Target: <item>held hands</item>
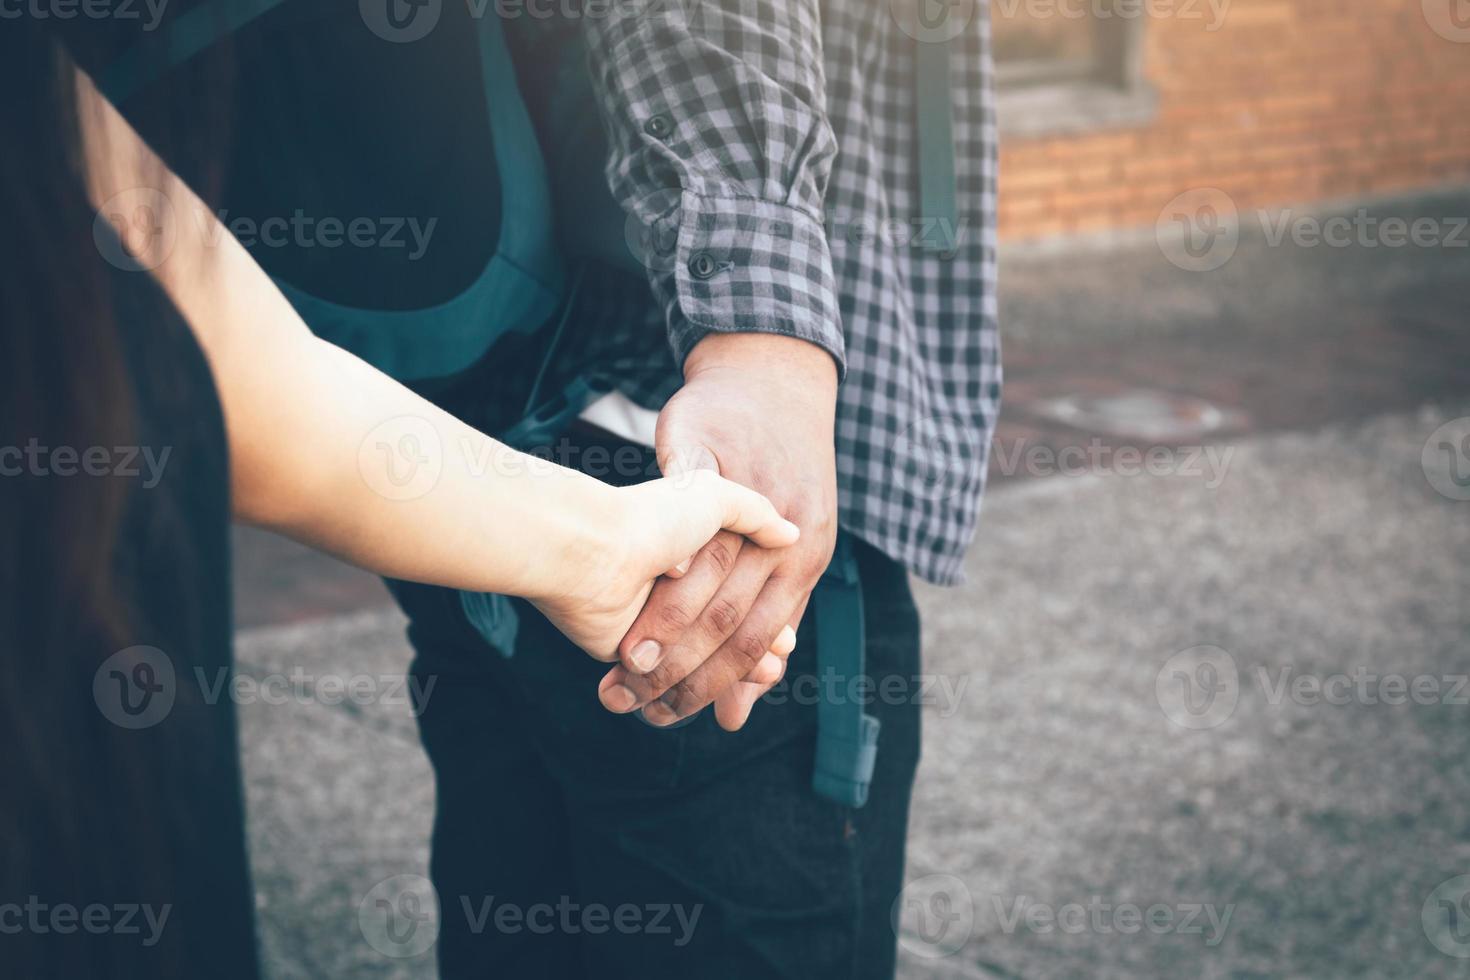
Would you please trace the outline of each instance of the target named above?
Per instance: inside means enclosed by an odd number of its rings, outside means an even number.
[[[711,471],[759,492],[800,528],[800,540],[777,547],[759,547],[768,541],[740,537],[736,526],[713,536],[684,567],[654,583],[644,605],[618,647],[621,664],[608,673],[598,691],[605,707],[618,713],[643,708],[645,720],[667,726],[715,702],[717,722],[732,732],[744,724],[755,701],[779,679],[810,595],[832,556],[837,532],[834,427],[837,379],[835,362],[822,348],[795,338],[747,333],[708,336],[687,357],[685,384],[660,414],[656,438],[659,463],[666,477],[685,478]],[[688,557],[665,553],[676,562]]]
[[[560,581],[556,592],[531,598],[532,603],[564,634],[596,659],[613,662],[617,656],[617,643],[637,617],[659,577],[720,533],[748,542],[752,549],[782,551],[799,539],[798,527],[780,516],[766,497],[708,471],[699,471],[624,488],[613,488],[587,481],[587,489],[597,496],[583,512],[592,525],[575,539],[581,546],[593,541],[590,552],[583,546],[573,555],[552,556],[558,568],[578,568],[578,576]],[[774,652],[760,677],[779,680],[781,661],[795,645],[794,631],[771,639]]]

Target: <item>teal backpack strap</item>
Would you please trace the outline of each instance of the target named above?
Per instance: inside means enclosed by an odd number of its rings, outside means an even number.
[[[560,348],[569,322],[581,297],[586,265],[578,265],[566,301],[548,344],[519,420],[498,435],[499,440],[512,448],[527,451],[548,445],[594,401],[611,390],[612,386],[596,375],[575,377],[553,396],[542,397],[543,383]],[[470,623],[490,645],[504,657],[513,656],[519,625],[518,613],[506,595],[459,591],[461,607]]]
[[[860,577],[850,535],[840,531],[832,561],[813,594],[817,633],[817,668],[824,685],[829,676],[837,681],[833,688],[847,693],[835,698],[822,697],[818,704],[818,726],[813,788],[816,793],[845,806],[860,808],[866,804],[875,764],[880,721],[865,711],[860,699],[849,695],[853,688],[848,679],[861,677],[865,671],[865,631]]]
[[[359,309],[327,301],[278,278],[275,283],[316,335],[344,348],[393,377],[405,381],[445,377],[463,371],[481,358],[504,333],[532,333],[554,314],[562,296],[564,269],[555,244],[551,202],[538,143],[519,91],[515,68],[503,35],[500,16],[477,17],[484,98],[501,187],[502,218],[495,250],[479,277],[461,293],[431,308],[415,310]],[[164,23],[157,36],[131,46],[100,75],[100,88],[119,104],[174,68],[283,4],[286,0],[208,0]]]
[[[214,0],[180,14],[163,25],[162,37],[140,42],[129,48],[102,73],[99,87],[115,104],[122,102],[170,70],[283,3],[285,0]]]
[[[916,39],[915,65],[921,218],[925,221],[945,222],[946,233],[940,239],[952,239],[956,234],[957,210],[956,171],[952,117],[951,40]]]

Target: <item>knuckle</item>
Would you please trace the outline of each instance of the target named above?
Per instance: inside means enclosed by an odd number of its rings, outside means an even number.
[[[684,717],[700,708],[711,699],[710,684],[700,677],[692,677],[670,688],[662,700],[680,717]]]
[[[741,611],[729,599],[717,598],[710,602],[703,615],[704,625],[709,634],[721,637],[730,635],[742,621]]]
[[[652,671],[642,676],[650,697],[662,697],[668,691],[684,684],[692,673],[709,655],[689,648],[684,648],[667,655]]]
[[[728,645],[733,652],[744,662],[753,667],[761,661],[769,646],[768,639],[755,630],[743,630],[731,637]]]
[[[687,603],[681,599],[670,598],[666,594],[652,610],[652,618],[655,628],[663,635],[670,635],[680,633],[691,623],[693,616]]]
[[[737,548],[725,536],[721,535],[714,538],[707,546],[705,552],[706,559],[712,564],[721,577],[727,576],[733,568],[737,557]]]
[[[797,572],[802,579],[814,581],[824,573],[831,560],[831,551],[823,551],[810,554],[802,558],[797,567]]]

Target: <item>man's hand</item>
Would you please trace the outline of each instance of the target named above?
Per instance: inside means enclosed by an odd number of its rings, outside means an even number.
[[[661,578],[619,647],[622,665],[611,670],[600,686],[600,698],[611,711],[628,712],[643,706],[645,719],[656,725],[669,725],[715,701],[717,720],[729,731],[742,726],[756,699],[780,677],[788,644],[775,642],[785,626],[797,627],[810,594],[831,558],[837,531],[834,423],[837,383],[836,364],[823,348],[796,338],[757,333],[713,334],[698,343],[685,362],[686,385],[667,403],[658,420],[656,448],[662,473],[675,478],[698,469],[715,468],[723,476],[767,495],[778,511],[800,527],[800,541],[780,550],[760,549],[725,531],[717,535],[693,557],[680,576]]]

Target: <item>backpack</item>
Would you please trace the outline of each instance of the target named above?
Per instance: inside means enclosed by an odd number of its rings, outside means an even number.
[[[279,279],[275,282],[315,334],[345,349],[397,380],[407,382],[456,374],[476,363],[505,336],[554,329],[544,357],[550,361],[576,298],[578,277],[569,275],[558,241],[556,219],[547,168],[520,89],[500,18],[491,14],[476,18],[486,108],[499,175],[502,216],[497,244],[482,273],[468,288],[446,302],[420,310],[372,310],[333,303]],[[282,4],[285,0],[208,0],[162,24],[162,36],[124,51],[98,78],[99,89],[117,104],[172,69]],[[818,732],[813,787],[818,794],[853,808],[865,805],[875,763],[879,723],[855,700],[823,700],[818,703]],[[861,585],[849,535],[840,532],[834,557],[812,598],[818,633],[818,670],[841,677],[861,676],[865,666]],[[515,448],[545,445],[588,405],[611,389],[604,379],[583,376],[542,401],[537,380],[521,419],[496,436]],[[579,208],[579,252],[619,267],[636,268],[617,207]],[[491,646],[508,656],[513,651],[518,622],[515,608],[506,596],[460,591],[459,600],[468,620]],[[953,179],[941,166],[937,175],[925,171],[925,186],[942,188]],[[407,22],[395,22],[396,0],[383,0],[387,26],[400,30]],[[586,85],[575,65],[567,64],[562,75]],[[575,83],[562,98],[573,103],[581,97]],[[941,192],[936,208],[953,207]],[[938,116],[941,141],[947,118]],[[562,114],[576,125],[575,111]]]

